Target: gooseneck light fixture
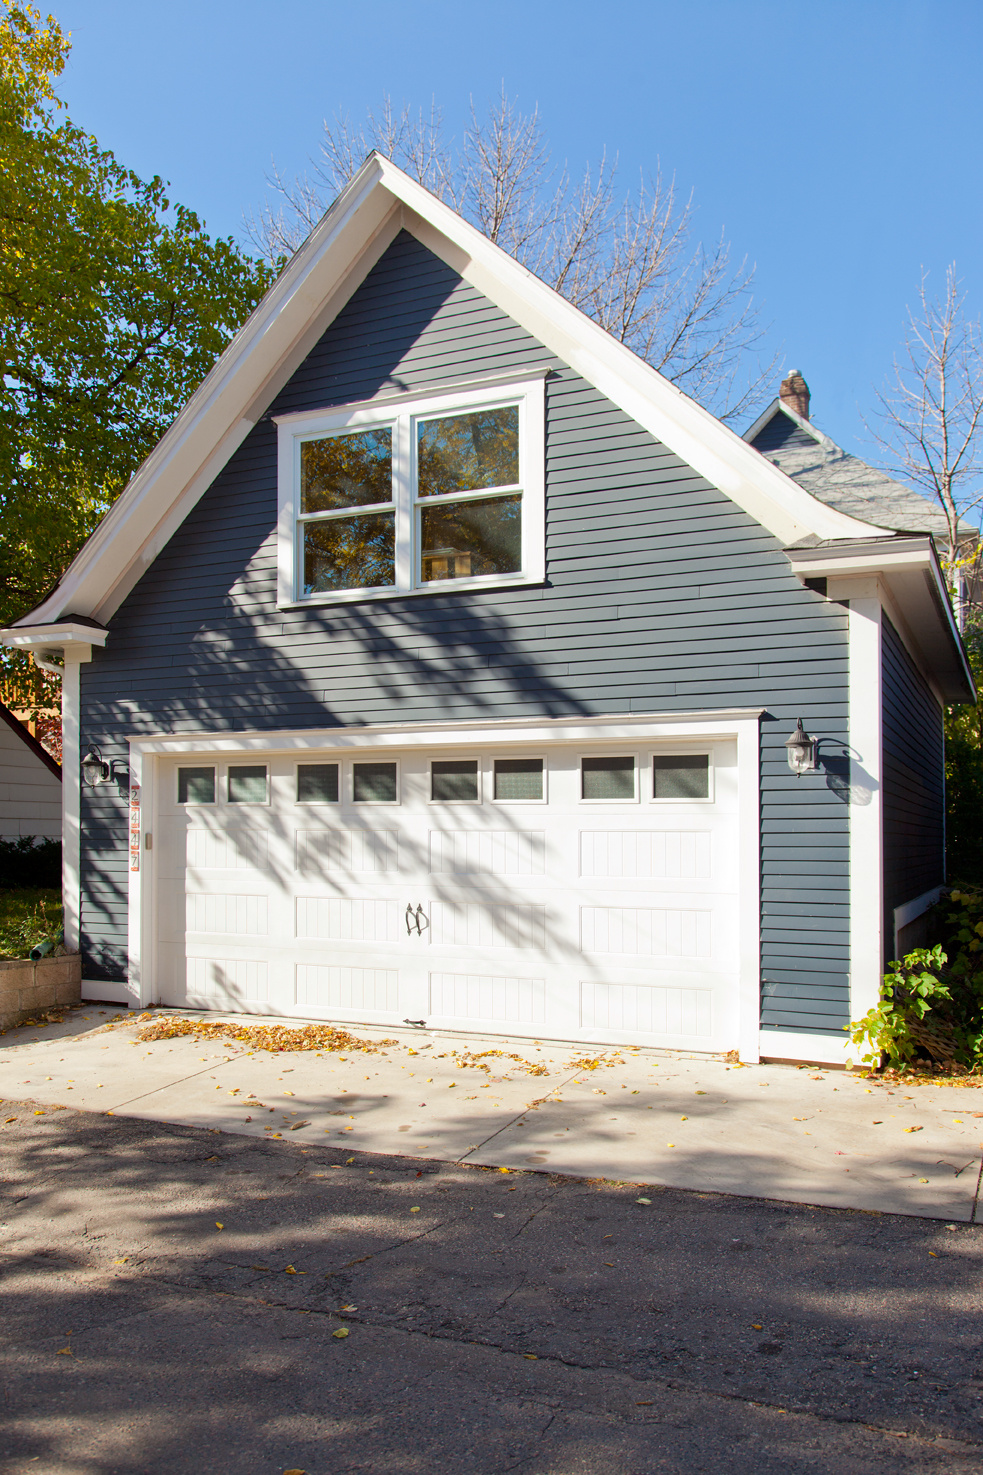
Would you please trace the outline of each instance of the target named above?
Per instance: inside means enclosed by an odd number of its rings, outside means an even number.
[[[790,770],[798,776],[815,770],[817,766],[817,740],[807,734],[803,727],[802,719],[799,717],[795,731],[785,742]]]

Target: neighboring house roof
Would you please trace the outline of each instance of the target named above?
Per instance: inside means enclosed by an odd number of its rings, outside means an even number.
[[[821,502],[842,513],[882,528],[905,532],[931,533],[936,539],[948,538],[946,519],[939,505],[847,452],[780,398],[776,398],[743,436],[746,441]],[[965,527],[968,535],[975,530]]]
[[[62,768],[57,762],[19,719],[2,703],[0,703],[0,720],[8,726],[21,740],[24,744],[49,770],[56,777],[61,781],[62,775]]]

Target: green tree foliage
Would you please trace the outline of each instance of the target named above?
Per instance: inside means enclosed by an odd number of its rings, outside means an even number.
[[[945,717],[947,812],[947,870],[949,878],[961,884],[983,885],[983,703],[948,707]],[[973,674],[979,690],[983,691],[983,613],[974,605],[967,612],[963,636]]]
[[[43,599],[262,295],[277,269],[243,254],[231,239],[211,239],[193,211],[170,201],[164,180],[143,181],[64,115],[54,89],[69,52],[70,39],[51,15],[45,22],[33,7],[0,0],[0,355],[0,624],[7,625]],[[6,698],[43,704],[51,698],[38,673],[22,657],[4,655],[3,681]]]

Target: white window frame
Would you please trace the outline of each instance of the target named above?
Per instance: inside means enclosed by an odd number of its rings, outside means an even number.
[[[176,765],[174,772],[174,784],[175,806],[180,809],[195,808],[210,808],[217,807],[221,798],[222,777],[219,765],[202,762],[188,762],[190,763]],[[212,800],[202,802],[191,800],[181,801],[180,796],[180,776],[182,769],[194,769],[212,768],[213,777],[213,792],[215,796]]]
[[[536,584],[545,579],[545,371],[536,377],[501,377],[421,394],[388,396],[332,409],[273,417],[278,428],[278,607],[309,607]],[[338,516],[394,510],[396,526],[396,581],[394,585],[303,594],[303,540],[300,501],[302,444],[306,441],[354,429],[393,429],[393,502],[338,510]],[[416,424],[421,420],[511,405],[519,409],[519,482],[513,486],[420,499],[416,482]],[[494,574],[421,582],[420,508],[520,493],[522,498],[522,568],[512,574]]]
[[[312,757],[307,759],[304,763],[294,763],[293,768],[293,792],[294,796],[293,801],[294,805],[335,808],[339,807],[344,801],[344,777],[343,766],[340,758],[333,758],[321,759]],[[338,771],[338,800],[302,800],[298,797],[299,789],[299,768],[311,766],[336,767]]]
[[[247,761],[223,763],[222,768],[221,804],[225,807],[237,809],[243,808],[270,807],[272,801],[271,786],[271,774],[269,761],[257,761],[251,764]],[[242,767],[259,767],[264,766],[266,770],[266,797],[261,800],[231,800],[230,795],[230,778],[232,769]]]
[[[474,807],[482,804],[485,787],[484,762],[481,756],[473,753],[442,753],[438,756],[431,756],[427,763],[428,791],[427,804],[438,808],[467,806]],[[476,763],[477,795],[475,799],[442,800],[433,798],[433,762],[465,762],[463,761]]]
[[[640,800],[641,774],[640,753],[619,753],[601,749],[600,751],[582,752],[578,755],[577,764],[578,804],[589,806],[597,806],[638,804]],[[631,798],[610,798],[588,799],[583,796],[583,763],[586,758],[628,758],[632,758],[634,790]]]
[[[520,805],[546,806],[549,801],[549,767],[546,755],[543,751],[531,752],[517,751],[492,755],[487,765],[486,782],[490,803],[507,806]],[[495,793],[495,762],[505,758],[536,760],[542,762],[543,793],[541,799],[498,799]]]
[[[351,760],[346,766],[345,784],[346,806],[358,811],[364,808],[387,807],[396,807],[401,805],[403,796],[401,763],[399,759],[388,755],[367,755]],[[380,764],[394,765],[396,772],[396,798],[392,800],[359,800],[355,798],[354,790],[355,784],[355,770],[357,766]]]
[[[649,792],[646,797],[649,803],[661,805],[688,805],[692,804],[711,805],[715,802],[715,770],[714,753],[711,747],[693,747],[674,746],[658,748],[648,754],[648,781]],[[657,798],[654,793],[654,760],[661,757],[700,756],[707,756],[708,794],[702,798]]]

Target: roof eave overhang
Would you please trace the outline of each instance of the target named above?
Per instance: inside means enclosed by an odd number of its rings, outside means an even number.
[[[881,580],[904,616],[921,652],[926,669],[948,703],[976,703],[977,691],[931,536],[894,538],[890,542],[877,540],[785,549],[794,571],[803,582],[807,578],[845,578],[874,576]]]
[[[43,622],[0,629],[0,643],[9,648],[31,654],[43,666],[75,661],[86,662],[90,660],[93,646],[104,646],[108,637],[107,630],[85,622],[66,621],[62,622]]]
[[[786,545],[810,536],[827,539],[890,535],[824,505],[604,330],[391,163],[373,153],[357,173],[274,284],[84,546],[52,595],[18,624],[27,626],[55,620],[70,610],[107,622],[398,232],[403,225],[463,277]]]

